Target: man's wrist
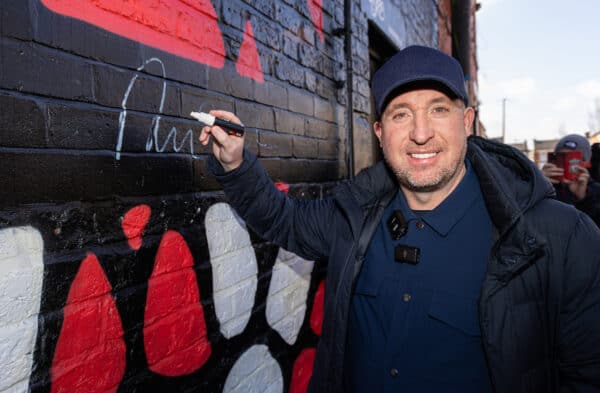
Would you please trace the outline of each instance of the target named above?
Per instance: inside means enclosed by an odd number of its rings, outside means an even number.
[[[240,167],[243,162],[243,159],[240,160],[233,163],[227,164],[221,163],[221,165],[223,168],[225,172],[230,172]]]

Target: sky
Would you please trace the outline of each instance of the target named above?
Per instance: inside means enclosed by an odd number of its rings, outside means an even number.
[[[595,112],[596,101],[600,102],[600,0],[577,0],[573,1],[547,0],[479,0],[481,7],[476,15],[478,62],[478,86],[480,106],[480,119],[486,128],[488,137],[498,137],[502,135],[502,106],[505,98],[505,141],[509,143],[528,141],[529,149],[533,140],[556,139],[569,133],[600,132],[600,119],[590,115]]]

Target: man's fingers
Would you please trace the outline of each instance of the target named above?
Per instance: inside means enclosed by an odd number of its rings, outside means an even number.
[[[216,143],[217,143],[222,146],[226,145],[230,137],[221,127],[217,126],[214,126],[210,127],[211,131],[210,131]]]
[[[216,142],[220,145],[224,145],[229,137],[227,133],[219,126],[206,126],[202,128],[201,133],[199,137],[199,141],[204,145],[207,145],[210,141],[210,136],[212,135]]]
[[[206,126],[201,129],[200,137],[199,135],[199,140],[202,145],[206,145],[209,143],[210,139],[210,127]]]
[[[243,125],[241,121],[236,115],[231,112],[222,110],[212,110],[208,113],[213,116],[221,118],[228,121],[242,125]]]

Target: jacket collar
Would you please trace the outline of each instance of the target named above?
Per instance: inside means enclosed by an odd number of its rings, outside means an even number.
[[[395,177],[383,160],[374,165],[364,169],[353,179],[344,182],[334,189],[333,194],[334,199],[340,207],[350,224],[354,236],[358,238],[365,219],[374,208],[385,208],[398,190],[398,186]]]
[[[489,213],[500,235],[505,232],[517,222],[524,212],[543,199],[554,195],[554,190],[551,184],[534,164],[518,150],[504,144],[479,137],[471,136],[468,140],[467,156],[471,161],[479,179]]]
[[[486,286],[488,293],[483,296],[493,294],[496,290],[537,260],[543,254],[546,240],[542,233],[527,220],[523,218],[524,213],[544,199],[554,195],[554,189],[534,163],[517,150],[504,144],[477,137],[470,137],[468,143],[468,155],[478,176],[488,211],[494,224],[496,241],[492,250],[492,258],[488,267],[488,278],[495,281]]]

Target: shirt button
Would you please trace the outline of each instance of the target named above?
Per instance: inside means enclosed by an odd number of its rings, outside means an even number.
[[[397,377],[399,373],[398,369],[394,368],[393,367],[390,371],[390,375],[393,377]]]
[[[419,220],[416,224],[416,227],[419,229],[423,229],[425,226],[424,222],[420,221]]]
[[[404,293],[403,296],[403,301],[405,302],[409,302],[411,299],[411,295],[408,293]]]

